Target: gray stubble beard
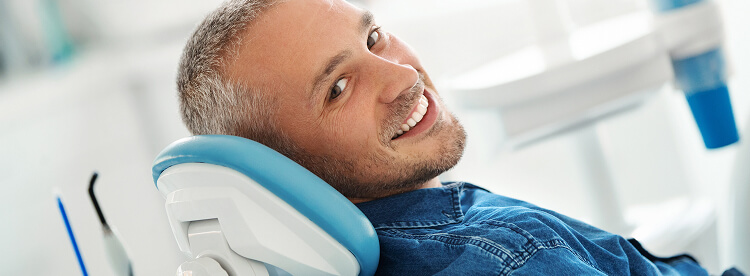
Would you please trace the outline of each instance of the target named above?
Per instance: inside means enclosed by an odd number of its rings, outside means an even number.
[[[293,159],[324,180],[345,196],[351,198],[379,198],[415,190],[421,188],[423,184],[455,166],[462,156],[465,145],[466,135],[463,127],[451,113],[450,119],[455,127],[447,130],[444,137],[438,137],[441,144],[447,146],[433,159],[422,159],[411,162],[407,160],[398,160],[394,157],[375,153],[368,156],[352,156],[346,159],[339,158],[329,155],[316,155],[308,154],[301,150],[293,155]],[[427,137],[445,132],[450,122],[436,121],[435,126],[426,133]],[[398,171],[382,175],[367,174],[382,166],[379,164],[386,164],[393,165]],[[442,120],[439,116],[437,120]]]

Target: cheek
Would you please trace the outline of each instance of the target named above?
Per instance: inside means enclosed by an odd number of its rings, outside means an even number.
[[[379,120],[374,116],[373,107],[356,103],[355,101],[352,101],[342,108],[331,114],[326,118],[327,132],[331,134],[337,140],[337,144],[348,150],[361,150],[373,146],[372,143],[377,141],[379,130]],[[352,147],[359,147],[359,149],[356,148],[352,149]]]
[[[278,122],[278,128],[288,135],[295,144],[310,153],[318,153],[324,150],[325,145],[328,141],[325,140],[324,132],[321,126],[321,121],[316,119],[312,111],[304,105],[293,102],[292,99],[285,98],[278,100],[284,104],[279,105]]]

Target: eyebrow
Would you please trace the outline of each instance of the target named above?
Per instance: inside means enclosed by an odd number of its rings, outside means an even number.
[[[311,93],[309,93],[310,97],[310,102],[314,105],[319,94],[322,86],[326,83],[330,76],[337,68],[340,65],[350,57],[352,53],[351,50],[343,50],[331,58],[330,58],[319,75],[314,79],[313,86]],[[363,33],[367,32],[374,21],[374,17],[372,13],[368,11],[364,11],[362,15],[361,14],[360,24],[358,28],[359,33]]]

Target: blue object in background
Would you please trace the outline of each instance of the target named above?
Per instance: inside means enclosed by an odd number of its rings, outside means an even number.
[[[53,0],[40,0],[40,18],[45,36],[52,63],[57,64],[62,63],[70,59],[74,53],[74,44],[67,31],[64,24],[57,1]]]
[[[720,148],[737,142],[739,138],[728,90],[725,82],[726,76],[725,69],[726,67],[721,49],[716,49],[688,58],[673,60],[673,66],[677,84],[684,92],[694,118],[702,135],[705,146],[710,149]]]
[[[87,276],[88,274],[86,269],[78,246],[73,232],[70,224],[63,203],[58,195],[57,200],[58,206],[67,230],[67,232],[77,257],[78,262],[84,276]]]
[[[688,103],[694,118],[702,136],[706,148],[711,149],[719,148],[738,142],[739,138],[728,89],[726,83],[726,65],[722,49],[717,44],[717,47],[688,57],[673,58],[672,62],[677,86],[684,91]],[[705,1],[706,0],[652,0],[654,8],[661,13],[665,13]]]
[[[691,4],[702,2],[704,0],[655,0],[651,2],[653,2],[655,10],[661,13],[662,12],[668,11],[681,8],[687,6]]]
[[[714,89],[686,94],[687,100],[703,138],[706,147],[710,149],[718,148],[735,143],[740,139],[738,134],[727,87],[725,85]]]

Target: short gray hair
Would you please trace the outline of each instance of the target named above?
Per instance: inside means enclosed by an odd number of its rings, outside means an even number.
[[[194,135],[215,134],[222,134],[240,136],[257,141],[284,153],[288,153],[291,149],[290,141],[275,124],[275,113],[276,99],[260,87],[249,87],[241,81],[228,79],[223,73],[226,66],[236,58],[242,41],[242,34],[254,19],[277,1],[271,0],[231,0],[224,3],[216,10],[209,14],[193,33],[185,46],[178,69],[177,86],[182,118],[189,131]]]

